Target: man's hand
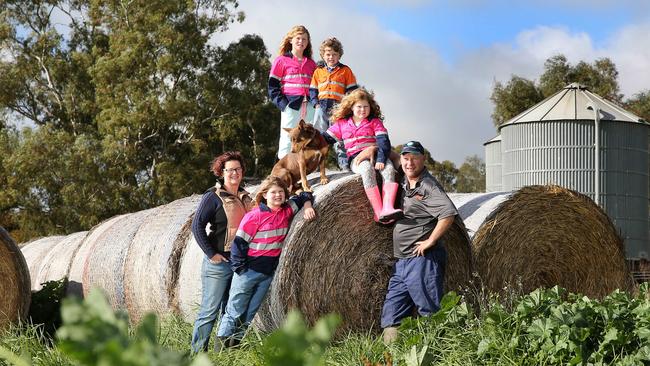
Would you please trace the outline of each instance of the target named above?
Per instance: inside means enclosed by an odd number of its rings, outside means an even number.
[[[210,262],[214,264],[219,264],[223,262],[229,262],[224,256],[218,253],[211,258],[210,257]]]
[[[377,150],[377,146],[369,146],[360,152],[355,158],[352,163],[356,166],[357,165],[366,160],[370,161],[371,166],[374,165],[375,158],[375,154]]]
[[[316,218],[316,214],[315,210],[311,207],[305,207],[304,210],[303,216],[305,220],[310,221]]]
[[[425,251],[432,247],[436,244],[436,241],[424,240],[425,241],[420,241],[415,243],[415,247],[413,251],[416,257],[417,256],[423,256]]]

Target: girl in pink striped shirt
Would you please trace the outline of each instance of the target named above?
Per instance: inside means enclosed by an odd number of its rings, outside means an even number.
[[[373,209],[375,221],[386,224],[403,217],[403,211],[393,208],[399,184],[395,181],[395,169],[390,159],[391,146],[387,131],[382,122],[383,118],[380,107],[376,102],[373,95],[361,87],[347,94],[335,108],[331,117],[332,121],[337,121],[323,135],[329,143],[343,142],[349,161],[351,161],[362,151],[369,148],[376,148],[375,163],[373,167],[370,161],[366,160],[351,164],[352,171],[361,175],[365,191]],[[378,187],[375,170],[380,171],[383,181],[383,200]]]
[[[303,25],[293,26],[281,43],[278,57],[274,61],[271,68],[268,83],[268,91],[270,99],[281,110],[281,124],[278,154],[279,160],[291,151],[291,141],[288,134],[283,128],[294,128],[302,118],[307,122],[313,121],[314,113],[314,107],[308,102],[309,96],[309,90],[312,76],[317,67],[316,63],[312,58],[312,48],[309,31]]]
[[[268,290],[279,262],[279,257],[293,217],[304,205],[304,220],[312,220],[317,215],[312,207],[312,195],[308,191],[287,199],[289,193],[286,183],[277,177],[269,176],[262,183],[256,196],[257,206],[247,213],[241,221],[231,249],[231,265],[234,272],[226,310],[220,322],[215,347],[220,348],[236,345],[243,337],[245,331],[252,321]]]

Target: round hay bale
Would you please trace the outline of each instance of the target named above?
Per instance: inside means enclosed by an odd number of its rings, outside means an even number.
[[[475,234],[483,223],[488,215],[492,213],[501,203],[510,197],[511,192],[493,192],[489,193],[450,193],[448,195],[457,208],[460,216],[463,221],[468,233],[469,237],[473,238]]]
[[[157,212],[159,208],[155,208],[134,213],[123,215],[110,219],[97,230],[91,234],[94,238],[90,243],[84,266],[82,278],[84,296],[88,296],[91,289],[97,287],[103,290],[113,308],[122,310],[126,308],[124,284],[125,260],[128,249],[134,237],[146,219]]]
[[[88,232],[84,231],[71,234],[62,239],[47,252],[40,265],[36,274],[36,280],[39,285],[49,281],[57,281],[62,279],[68,277],[72,260],[79,246]]]
[[[603,297],[616,289],[628,290],[633,283],[625,261],[623,242],[606,213],[588,197],[577,192],[553,185],[525,187],[516,192],[489,215],[474,237],[473,247],[475,268],[487,288],[500,293],[506,284],[514,285],[520,281],[524,291],[529,292],[539,287],[550,287],[558,285],[574,292],[597,298]]]
[[[341,315],[343,321],[340,331],[378,331],[380,315],[393,262],[392,227],[382,227],[373,222],[371,208],[364,192],[360,176],[355,174],[331,179],[329,184],[315,187],[317,220],[305,223],[300,212],[295,218],[290,229],[267,302],[263,306],[255,325],[266,332],[276,328],[282,323],[288,309],[296,308],[302,312],[308,322],[313,323],[323,315],[334,312]],[[459,217],[444,238],[449,256],[445,280],[445,291],[458,289],[469,281],[471,273],[471,252],[469,240],[462,221]]]
[[[87,236],[83,240],[78,249],[73,259],[69,273],[69,279],[67,291],[67,294],[82,297],[84,296],[84,285],[83,278],[84,270],[89,253],[95,242],[102,234],[106,230],[125,215],[119,215],[121,216],[116,216],[102,222],[95,226],[89,231]]]
[[[23,254],[4,228],[0,227],[0,292],[3,296],[0,296],[0,331],[11,323],[15,323],[26,316],[28,311],[31,297],[29,270]]]
[[[179,263],[183,249],[191,232],[188,228],[191,226],[191,216],[200,200],[200,195],[193,196],[177,200],[161,207],[156,214],[147,217],[135,235],[126,255],[126,259],[124,277],[126,306],[133,322],[138,322],[145,313],[151,311],[161,315],[167,314],[171,311],[176,311],[174,303],[178,303],[174,298],[180,267]]]
[[[43,284],[39,281],[38,274],[41,264],[47,255],[59,242],[65,238],[65,236],[52,236],[48,237],[40,238],[29,242],[20,247],[29,269],[31,284],[31,290],[36,291],[40,290]]]

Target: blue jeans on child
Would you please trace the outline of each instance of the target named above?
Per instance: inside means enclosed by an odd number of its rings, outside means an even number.
[[[274,275],[268,275],[257,272],[251,269],[247,269],[241,274],[234,273],[230,291],[230,296],[227,304],[225,313],[221,319],[217,333],[218,337],[228,337],[233,336],[237,339],[242,339],[246,330],[252,321],[269,289]]]
[[[224,313],[233,272],[228,262],[223,262],[216,264],[211,262],[208,258],[204,256],[201,270],[202,290],[202,299],[200,309],[195,321],[193,330],[191,346],[193,352],[207,351],[210,336],[212,332],[214,324],[218,316]]]
[[[424,256],[413,257],[400,259],[394,264],[393,271],[389,281],[388,288],[381,315],[381,327],[383,328],[400,325],[402,319],[412,315],[414,305],[421,316],[431,315],[440,309],[440,301],[443,295],[443,286],[447,257],[447,253],[441,240],[434,247],[426,251]]]

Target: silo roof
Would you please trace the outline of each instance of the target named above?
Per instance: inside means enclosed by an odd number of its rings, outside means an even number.
[[[498,142],[502,141],[501,135],[500,134],[485,142],[483,145],[487,145],[494,142]]]
[[[594,105],[601,111],[600,116],[600,120],[607,121],[614,121],[640,123],[647,123],[646,121],[632,113],[588,90],[587,87],[578,83],[573,83],[568,85],[558,92],[532,107],[504,123],[500,127],[512,124],[520,123],[546,121],[569,120],[594,120],[594,111],[587,108]]]

